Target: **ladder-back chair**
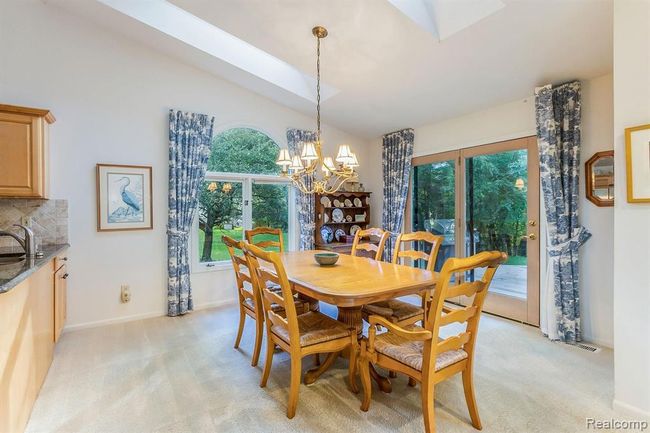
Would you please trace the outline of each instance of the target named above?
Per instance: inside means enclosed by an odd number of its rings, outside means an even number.
[[[424,417],[424,424],[426,433],[435,432],[434,405],[434,388],[436,384],[456,374],[461,372],[465,396],[472,424],[477,429],[482,429],[474,392],[473,375],[473,367],[476,338],[483,304],[493,277],[500,264],[506,261],[507,254],[496,251],[479,253],[467,258],[451,258],[446,261],[441,271],[424,327],[411,326],[403,328],[377,315],[369,317],[370,327],[367,341],[362,341],[360,365],[364,396],[361,409],[367,411],[371,400],[370,363],[405,374],[421,384],[421,399]],[[481,280],[453,285],[451,280],[455,274],[467,272],[478,268],[486,268]],[[473,297],[471,305],[453,310],[444,307],[445,300],[459,296]],[[440,328],[456,323],[467,325],[463,331],[446,338],[440,338]],[[386,328],[388,332],[377,335],[376,324]]]
[[[234,346],[234,348],[238,349],[242,336],[247,315],[255,321],[255,341],[251,364],[253,366],[257,366],[261,349],[263,333],[263,325],[264,319],[262,303],[258,291],[254,290],[253,283],[247,261],[244,256],[242,247],[244,243],[241,241],[237,241],[227,236],[222,236],[222,240],[228,250],[232,262],[235,275],[237,288],[240,314],[238,330]],[[309,305],[301,300],[296,300],[296,307],[301,313],[309,310]],[[282,314],[282,308],[276,305],[274,307],[279,314]]]
[[[285,250],[282,230],[269,227],[260,227],[244,231],[247,242],[265,250],[269,248],[277,248],[279,252],[284,252]],[[255,241],[255,237],[264,235],[267,239]],[[269,236],[273,239],[268,239]]]
[[[375,260],[381,260],[385,243],[390,233],[379,228],[370,228],[363,230],[358,230],[355,235],[351,251],[351,256],[362,256],[372,258]],[[378,239],[377,243],[372,242],[373,237],[374,238]],[[369,242],[361,242],[367,238]]]
[[[291,362],[291,376],[287,416],[290,420],[296,413],[301,376],[302,358],[311,354],[330,353],[325,365],[334,360],[340,351],[349,348],[350,358],[348,380],[352,391],[359,392],[354,379],[357,360],[358,347],[356,330],[349,328],[344,324],[321,313],[312,311],[298,315],[292,302],[286,302],[294,296],[279,254],[265,251],[253,245],[245,244],[243,248],[248,264],[254,275],[255,285],[261,294],[265,316],[267,345],[265,364],[260,384],[261,387],[265,387],[270,373],[274,353],[276,346],[290,354]],[[284,307],[286,315],[279,315],[272,308],[273,303]],[[268,288],[273,285],[281,287],[281,291],[273,291]],[[260,261],[266,262],[264,267],[260,266]]]
[[[418,260],[424,261],[426,270],[432,271],[435,264],[440,246],[444,238],[425,231],[420,231],[406,234],[400,234],[397,238],[392,259],[392,263],[397,264],[403,264],[404,259],[409,259],[414,266]],[[363,307],[362,314],[366,322],[371,314],[378,315],[400,326],[405,326],[419,322],[424,320],[424,314],[428,299],[428,291],[421,294],[422,300],[420,308],[414,304],[397,299],[393,299],[370,304]],[[406,244],[411,244],[412,249],[401,249]],[[427,247],[429,250],[428,254],[426,251]]]

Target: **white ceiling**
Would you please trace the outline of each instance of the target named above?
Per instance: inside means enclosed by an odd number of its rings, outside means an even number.
[[[315,25],[325,25],[331,34],[323,41],[321,62],[323,81],[339,91],[323,103],[322,110],[324,122],[363,137],[374,137],[399,128],[417,126],[476,111],[531,95],[535,86],[547,83],[596,77],[612,71],[612,0],[503,0],[505,7],[441,41],[385,0],[168,0],[173,4],[268,53],[308,74],[315,74],[315,41],[310,29]],[[96,2],[63,0],[50,0],[183,61],[216,74],[300,111],[312,114],[315,108],[313,102],[223,61],[205,52]]]
[[[505,4],[500,0],[387,0],[417,24],[440,40],[446,39],[452,35],[470,26],[503,8]]]

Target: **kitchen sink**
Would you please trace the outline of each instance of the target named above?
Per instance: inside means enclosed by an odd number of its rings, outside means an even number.
[[[0,253],[0,265],[7,264],[11,264],[20,262],[24,261],[26,257],[24,252],[20,252],[18,253]]]

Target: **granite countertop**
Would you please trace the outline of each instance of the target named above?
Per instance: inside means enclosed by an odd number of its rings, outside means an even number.
[[[7,264],[0,264],[0,294],[7,292],[23,281],[36,271],[52,260],[57,255],[69,247],[69,244],[62,244],[58,245],[42,245],[43,258],[28,258],[20,262]],[[16,252],[16,250],[7,249],[1,252]]]

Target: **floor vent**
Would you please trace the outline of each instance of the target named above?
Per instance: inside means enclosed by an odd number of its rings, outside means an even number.
[[[595,353],[600,351],[601,350],[599,347],[586,343],[578,343],[574,345],[581,349]]]

